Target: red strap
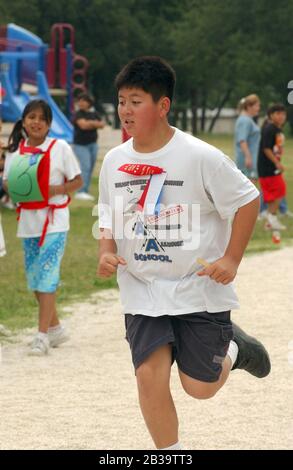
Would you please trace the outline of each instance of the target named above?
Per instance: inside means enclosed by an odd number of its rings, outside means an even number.
[[[20,147],[19,145],[21,155],[25,153],[29,153],[33,154],[44,153],[50,152],[51,149],[55,143],[57,139],[53,139],[49,146],[48,146],[47,150],[43,150],[37,147],[27,146],[25,146],[25,142],[23,139],[20,143]]]
[[[57,139],[53,139],[46,151],[46,152],[50,152],[50,151],[55,143],[56,143]]]
[[[20,143],[19,147],[21,156],[24,152],[34,154],[43,153],[43,151],[37,147],[25,146],[25,142],[23,139]]]
[[[26,209],[31,210],[35,209],[37,210],[48,207],[48,209],[42,232],[38,245],[41,246],[43,245],[50,219],[50,215],[52,215],[52,222],[54,218],[54,213],[56,209],[60,209],[64,208],[68,206],[71,200],[71,199],[68,195],[66,202],[62,204],[48,204],[47,200],[39,202],[20,203],[16,210],[17,212],[17,220],[19,220],[22,209]],[[53,139],[48,147],[45,151],[36,147],[25,146],[25,142],[23,139],[20,143],[20,154],[27,153],[35,154],[40,153],[44,153],[50,156],[50,152],[54,144],[56,143],[57,139]]]
[[[42,233],[40,239],[38,243],[38,246],[42,246],[46,235],[49,223],[49,217],[51,214],[52,218],[52,223],[54,218],[54,213],[56,209],[61,209],[67,207],[71,201],[71,200],[70,196],[68,196],[66,201],[62,204],[51,204],[47,205],[48,209],[46,219],[43,226]],[[23,208],[21,204],[17,207],[16,211],[17,213],[17,220],[19,220],[21,213],[21,211],[24,207]]]
[[[60,209],[64,208],[68,206],[71,200],[71,199],[68,195],[67,201],[64,203],[59,205],[55,204],[51,204],[48,206],[48,210],[47,215],[43,228],[41,236],[39,242],[38,241],[38,246],[42,246],[43,245],[49,223],[49,219],[50,213],[52,216],[52,222],[53,224],[54,217],[54,213],[56,209]]]

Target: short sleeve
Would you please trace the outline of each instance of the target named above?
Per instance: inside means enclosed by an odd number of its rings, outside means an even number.
[[[82,118],[83,116],[81,111],[79,110],[74,114],[72,122],[75,123],[76,123],[77,120]]]
[[[110,204],[109,183],[107,176],[107,170],[106,165],[104,160],[100,173],[99,178],[99,197],[98,204],[99,226],[101,228],[112,229],[112,212]]]
[[[268,148],[273,149],[275,141],[275,136],[277,132],[275,128],[272,128],[272,126],[267,126],[263,129],[262,144],[262,149]]]
[[[236,166],[233,161],[224,155],[222,155],[221,162],[209,180],[206,185],[206,189],[211,198],[216,209],[222,219],[226,219],[232,217],[240,207],[244,206],[258,197],[259,193],[255,186],[251,182]]]
[[[64,171],[64,175],[69,181],[73,179],[78,175],[82,173],[81,172],[79,164],[74,154],[72,149],[67,142],[63,141],[59,141],[60,145],[62,145],[63,167]]]
[[[5,158],[3,174],[3,180],[7,180],[8,178],[8,174],[10,167],[12,161],[13,155],[12,153],[6,153]]]
[[[251,123],[249,119],[242,117],[240,117],[237,123],[235,132],[236,136],[236,141],[238,144],[242,141],[247,141],[251,131]]]

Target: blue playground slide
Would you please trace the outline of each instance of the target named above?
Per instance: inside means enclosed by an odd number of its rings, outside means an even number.
[[[17,119],[21,119],[22,112],[27,103],[33,99],[42,99],[48,102],[53,112],[53,121],[51,126],[50,135],[51,137],[63,139],[70,143],[73,141],[73,127],[72,125],[60,109],[50,95],[47,82],[45,75],[42,71],[37,71],[37,79],[38,95],[34,96],[22,91],[18,94],[14,92],[10,81],[8,72],[0,72],[0,81],[5,91],[5,98],[2,103],[2,108],[3,116],[5,116],[5,120],[14,122]]]
[[[2,103],[2,113],[5,119],[5,120],[13,122],[17,119],[20,119],[22,114],[23,109],[30,100],[31,99],[29,94],[25,92],[22,92],[18,94],[14,93],[8,72],[0,72],[0,80],[2,88],[5,92],[5,98]]]
[[[70,143],[74,142],[73,141],[73,126],[52,98],[50,94],[45,74],[41,71],[38,71],[37,73],[38,99],[43,99],[48,102],[52,110],[53,116],[53,121],[51,127],[50,136],[63,139]]]

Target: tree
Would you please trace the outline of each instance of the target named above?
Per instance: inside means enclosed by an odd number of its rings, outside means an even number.
[[[216,115],[208,130],[212,129],[223,106],[236,104],[240,97],[254,92],[259,94],[264,105],[276,100],[285,102],[288,93],[287,84],[292,78],[293,50],[291,46],[291,32],[293,28],[293,0],[238,0],[167,0],[98,0],[31,0],[28,7],[24,7],[23,0],[0,0],[1,23],[14,22],[32,31],[46,42],[50,41],[50,28],[54,22],[70,22],[76,29],[76,51],[89,59],[90,90],[102,100],[114,102],[116,93],[113,87],[114,78],[122,66],[132,58],[139,55],[162,55],[173,65],[177,73],[177,85],[175,110],[192,108],[193,133],[197,132],[198,107],[202,109],[201,120],[201,130],[206,130],[206,109],[216,109]]]

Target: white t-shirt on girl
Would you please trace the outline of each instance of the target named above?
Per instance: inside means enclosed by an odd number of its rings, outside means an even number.
[[[238,209],[258,197],[258,192],[254,185],[238,170],[234,163],[218,149],[202,141],[175,128],[175,134],[164,147],[154,153],[138,153],[133,148],[133,138],[112,150],[105,156],[100,175],[99,227],[112,229],[119,254],[126,259],[127,266],[118,265],[118,279],[122,304],[124,313],[141,314],[150,316],[177,315],[203,311],[216,312],[239,308],[238,300],[232,282],[228,285],[218,284],[207,276],[200,277],[195,274],[202,267],[195,261],[199,257],[211,262],[223,256],[231,235],[231,221]],[[158,166],[164,169],[167,173],[162,192],[160,211],[157,217],[149,217],[144,220],[142,213],[135,209],[135,204],[140,198],[149,176],[135,176],[117,170],[123,165],[135,163]],[[188,239],[192,232],[192,240]]]
[[[57,140],[51,149],[50,166],[50,170],[49,185],[58,185],[71,180],[81,173],[80,167],[74,154],[68,143],[63,140]],[[21,238],[28,238],[41,236],[48,209],[44,209],[32,210],[22,209],[18,223],[17,236]],[[66,208],[55,210],[53,219],[50,217],[47,233],[53,233],[69,231],[69,210],[67,206]],[[18,151],[6,154],[3,179],[7,180],[9,169],[14,157]],[[65,203],[67,199],[67,195],[57,195],[49,199],[49,203],[56,204],[61,204]],[[48,136],[42,144],[37,147],[45,151],[49,146],[53,139]]]

